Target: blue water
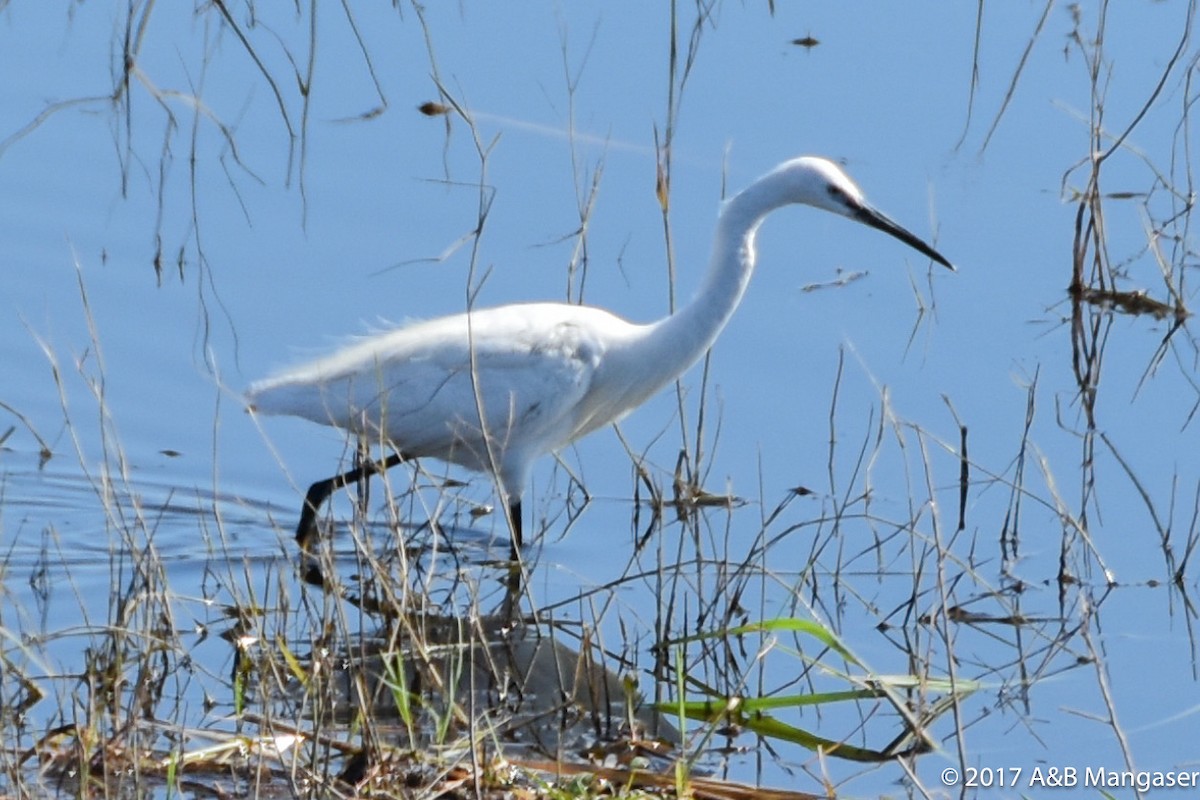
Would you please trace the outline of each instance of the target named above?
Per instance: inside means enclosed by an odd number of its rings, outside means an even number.
[[[1066,109],[1088,107],[1084,68],[1059,50],[1072,24],[1056,16],[987,152],[976,153],[1007,86],[1005,79],[1036,20],[1015,9],[992,10],[975,115],[961,150],[975,12],[880,8],[864,20],[729,7],[704,35],[678,124],[670,210],[680,303],[701,274],[720,197],[786,157],[816,151],[843,160],[871,199],[958,264],[959,274],[934,272],[891,239],[803,210],[781,212],[762,229],[760,273],[704,373],[696,368],[683,379],[684,424],[669,390],[624,421],[539,464],[525,506],[543,535],[531,552],[530,604],[566,603],[555,615],[597,624],[608,646],[647,666],[662,589],[655,569],[695,555],[691,531],[671,518],[631,562],[649,510],[633,525],[637,459],[668,496],[683,436],[694,449],[703,396],[703,486],[745,502],[701,512],[702,555],[718,563],[676,588],[675,624],[694,624],[716,577],[752,555],[758,535],[779,536],[738,599],[749,619],[787,614],[823,619],[874,672],[906,674],[910,650],[930,659],[932,672],[980,682],[963,707],[961,736],[948,715],[933,726],[941,751],[918,761],[917,776],[936,796],[944,766],[1023,767],[1128,767],[1127,758],[1140,769],[1194,768],[1196,660],[1188,600],[1196,585],[1190,563],[1176,586],[1161,536],[1179,565],[1194,547],[1198,482],[1194,340],[1186,329],[1153,361],[1170,321],[1119,314],[1106,320],[1092,488],[1082,478],[1084,417],[1074,381],[1067,297],[1075,207],[1060,192],[1063,172],[1087,150],[1086,129]],[[663,125],[665,13],[535,8],[428,12],[443,82],[475,111],[489,153],[484,171],[466,125],[420,116],[414,106],[437,95],[417,19],[378,9],[356,11],[389,105],[377,118],[346,122],[379,104],[345,20],[325,17],[302,170],[268,86],[216,17],[155,10],[129,119],[102,100],[62,110],[0,153],[0,365],[0,436],[0,524],[6,633],[39,636],[106,620],[109,592],[128,578],[128,554],[152,543],[180,603],[200,626],[222,626],[219,605],[251,591],[296,597],[291,532],[304,488],[347,463],[345,436],[295,419],[254,420],[239,398],[250,380],[380,326],[462,310],[471,291],[480,303],[579,297],[643,321],[669,309],[661,211],[654,194],[653,122]],[[0,63],[37,80],[2,82],[0,140],[18,131],[52,101],[111,92],[109,10],[83,3],[67,23],[60,12],[20,5],[5,8]],[[901,769],[822,764],[792,744],[769,756],[744,735],[730,774],[816,792],[825,773],[852,794],[900,793]],[[494,502],[489,481],[426,463],[421,499],[401,506],[416,526],[444,499],[443,522],[467,531],[470,564],[505,551],[503,524],[469,510]],[[1115,129],[1127,124],[1162,67],[1137,38],[1178,8],[1139,8],[1108,45],[1118,73],[1108,107]],[[1108,202],[1109,249],[1129,288],[1166,298],[1137,199]],[[759,663],[745,654],[746,692],[794,693],[799,660],[786,639]],[[1179,110],[1163,100],[1136,130],[1136,143],[1168,174]],[[1108,192],[1144,192],[1153,179],[1142,160],[1122,152],[1105,166]],[[582,197],[601,162],[600,189],[586,229],[586,281],[569,273]],[[87,636],[51,637],[39,652],[47,670],[76,670]],[[834,737],[856,730],[857,712],[830,712],[791,720]],[[963,530],[959,526],[958,416],[967,427],[971,469]],[[288,60],[263,27],[250,29],[266,65],[289,76]],[[570,149],[562,48],[571,72],[581,70]],[[227,675],[229,653],[195,634],[210,672]],[[272,19],[296,55],[306,52],[307,26]],[[454,245],[478,225],[481,196],[490,203],[478,251]],[[175,94],[155,100],[149,87],[201,94],[206,116]],[[938,621],[943,604],[981,616],[954,625]],[[295,126],[302,110],[290,76],[281,89]],[[882,724],[854,743],[877,747],[897,730]],[[1018,556],[1005,562],[1000,535],[1016,527]],[[823,43],[807,52],[786,43],[809,30]],[[812,490],[768,520],[796,485]],[[469,482],[445,495],[430,486],[448,477]],[[392,475],[393,492],[404,496],[413,472]],[[580,498],[569,471],[594,499],[575,517]],[[352,504],[339,496],[333,515],[349,519]],[[862,271],[844,286],[803,291]],[[370,514],[388,516],[378,486]],[[1165,218],[1163,191],[1146,206]],[[1060,563],[1075,581],[1059,593]],[[335,545],[353,571],[346,538]]]

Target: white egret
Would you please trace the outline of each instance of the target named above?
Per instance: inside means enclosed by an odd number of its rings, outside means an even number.
[[[929,245],[868,204],[861,191],[836,164],[818,157],[799,157],[782,164],[724,203],[719,216],[709,269],[695,298],[675,314],[648,324],[632,323],[600,308],[553,302],[528,303],[473,310],[369,335],[329,355],[252,384],[246,394],[252,408],[262,413],[293,415],[342,428],[392,448],[389,457],[313,484],[306,496],[296,537],[304,547],[316,532],[317,509],[334,490],[411,458],[432,457],[494,475],[512,527],[514,561],[522,542],[521,498],[535,460],[623,417],[682,374],[711,347],[740,302],[756,265],[755,238],[766,215],[785,205],[802,204],[833,212],[886,232],[945,267],[955,268]]]

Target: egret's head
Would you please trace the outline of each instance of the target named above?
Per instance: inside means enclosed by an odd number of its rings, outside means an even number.
[[[828,159],[812,156],[805,156],[786,161],[758,182],[769,186],[782,195],[776,199],[790,203],[802,203],[845,216],[889,234],[940,264],[953,270],[952,264],[933,248],[868,203],[862,191],[838,165]]]

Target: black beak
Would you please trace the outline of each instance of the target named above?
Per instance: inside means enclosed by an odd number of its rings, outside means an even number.
[[[955,267],[944,257],[929,245],[912,233],[882,213],[867,205],[861,205],[854,214],[854,218],[867,225],[882,231],[896,238],[940,264],[956,272]]]

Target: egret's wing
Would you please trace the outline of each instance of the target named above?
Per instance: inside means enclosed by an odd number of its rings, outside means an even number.
[[[578,405],[588,391],[599,355],[587,332],[570,321],[560,321],[552,326],[505,325],[501,331],[476,324],[470,346],[440,347],[426,357],[415,357],[383,365],[381,372],[383,392],[368,403],[386,422],[386,435],[402,447],[438,452],[440,437],[449,436],[469,443],[484,430],[502,447],[547,451],[568,440]]]
[[[559,304],[534,304],[479,311],[435,320],[372,336],[329,356],[250,387],[250,401],[263,412],[295,415],[384,438],[412,456],[432,455],[476,468],[490,469],[493,459],[523,462],[574,439],[579,413],[603,354],[602,320],[592,319],[595,310]]]

